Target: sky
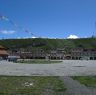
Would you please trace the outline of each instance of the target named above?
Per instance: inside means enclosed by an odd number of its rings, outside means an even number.
[[[5,16],[12,21],[17,24],[18,27],[19,25],[19,28],[14,25],[8,21],[4,20],[0,20],[0,38],[22,38],[35,37],[54,38],[72,38],[70,37],[77,38],[90,37],[94,34],[95,36],[96,32],[96,0],[0,0],[0,15],[4,15]],[[32,32],[35,35],[31,35]],[[24,30],[28,30],[27,32]],[[23,28],[20,28],[21,27]]]

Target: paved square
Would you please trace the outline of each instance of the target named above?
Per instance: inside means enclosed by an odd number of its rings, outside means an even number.
[[[15,63],[4,61],[0,61],[0,75],[16,76],[83,76],[96,75],[96,61],[94,60],[87,60],[89,61],[85,60],[63,60],[63,62],[62,63],[50,64],[27,64]]]

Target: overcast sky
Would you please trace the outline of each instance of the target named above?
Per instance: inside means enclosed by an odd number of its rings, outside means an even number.
[[[4,20],[0,20],[0,38],[11,38],[28,37],[32,37],[31,32],[35,35],[32,36],[46,37],[53,38],[65,38],[69,37],[69,38],[73,36],[74,37],[88,37],[92,36],[93,32],[96,32],[96,28],[95,24],[96,20],[96,0],[0,0],[0,15],[4,15],[4,16],[8,17],[8,19],[12,21],[17,25],[12,24],[10,21]],[[27,32],[25,31],[26,29],[27,31]]]

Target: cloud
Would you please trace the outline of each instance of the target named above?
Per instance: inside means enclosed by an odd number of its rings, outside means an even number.
[[[32,36],[32,38],[36,38],[38,37]]]
[[[6,34],[13,34],[17,31],[11,30],[1,30],[0,33],[8,35]]]
[[[17,39],[24,39],[33,38],[37,38],[39,37],[31,36],[33,37],[29,37],[25,36],[27,37],[17,37]]]
[[[66,38],[71,39],[75,39],[80,38],[78,36],[74,35],[70,35]]]
[[[22,37],[26,39],[27,38],[39,38],[35,36],[31,36],[33,37]]]

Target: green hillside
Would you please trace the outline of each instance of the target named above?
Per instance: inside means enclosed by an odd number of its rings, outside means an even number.
[[[30,46],[30,47],[34,49],[38,48],[47,49],[45,50],[49,49],[60,48],[66,48],[64,47],[69,48],[77,47],[92,48],[96,48],[96,38],[89,38],[75,39],[49,39],[45,38],[47,39],[41,38],[30,39],[32,38],[28,39],[6,39],[0,40],[0,45],[2,45],[8,49],[15,48],[25,48]]]

